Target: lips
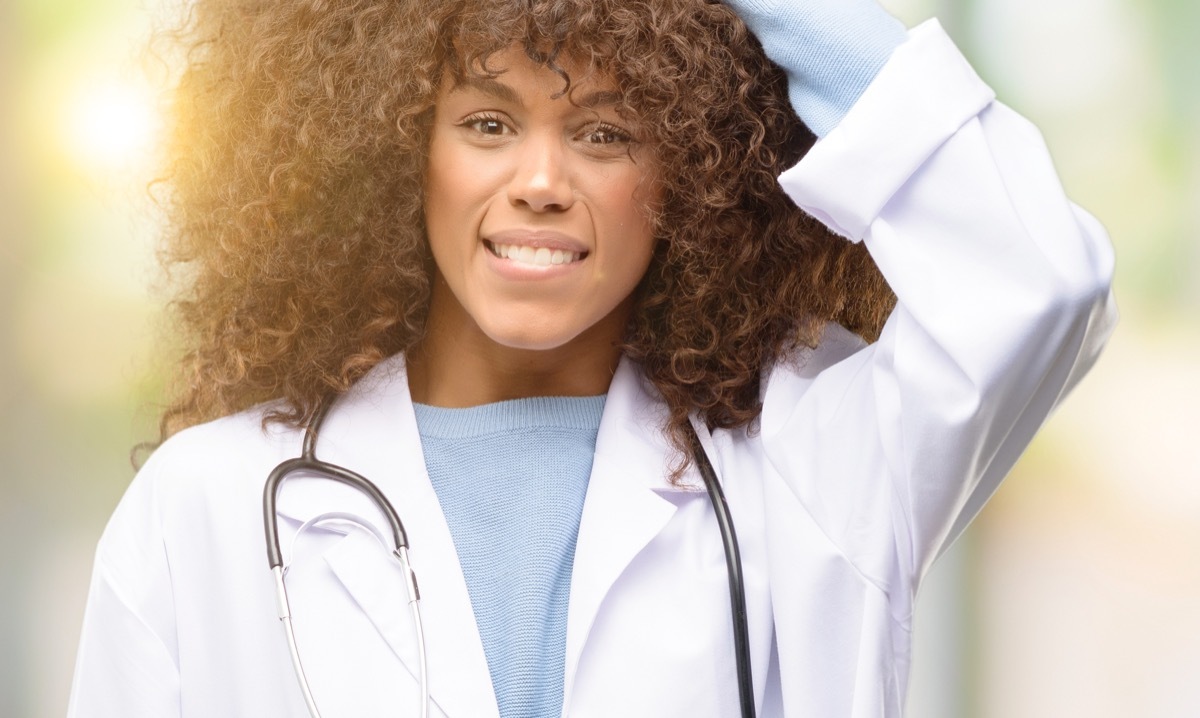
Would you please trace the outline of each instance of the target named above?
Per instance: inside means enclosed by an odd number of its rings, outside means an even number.
[[[556,232],[541,230],[508,230],[490,234],[483,241],[486,248],[496,257],[520,265],[531,267],[547,267],[570,264],[581,261],[589,254],[584,244],[568,235]]]
[[[487,245],[489,249],[495,256],[522,264],[534,266],[546,266],[568,264],[578,261],[583,256],[579,253],[544,247],[535,248],[527,245],[505,244],[499,244],[488,242]]]

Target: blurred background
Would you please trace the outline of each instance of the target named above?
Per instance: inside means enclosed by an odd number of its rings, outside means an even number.
[[[1200,42],[1200,4],[1190,0],[890,0],[884,4],[911,25],[936,14],[1000,97],[1041,126],[1070,195],[1106,223],[1117,246],[1122,325],[1094,372],[1051,421],[983,515],[936,569],[921,598],[910,714],[915,718],[1127,718],[1195,718],[1200,715],[1200,306]],[[3,0],[0,4],[0,615],[0,717],[45,718],[64,715],[95,541],[132,473],[129,447],[152,436],[162,383],[153,361],[161,303],[153,252],[156,219],[145,193],[151,151],[160,126],[162,69],[144,51],[157,0]]]

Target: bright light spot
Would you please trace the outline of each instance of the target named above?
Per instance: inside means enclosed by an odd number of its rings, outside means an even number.
[[[126,82],[109,81],[81,88],[66,106],[65,135],[72,155],[84,169],[103,173],[132,167],[145,162],[157,142],[162,123],[152,93],[148,87]]]

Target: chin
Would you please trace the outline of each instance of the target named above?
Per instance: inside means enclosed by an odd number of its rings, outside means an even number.
[[[532,351],[548,351],[560,348],[570,343],[577,335],[569,332],[537,330],[529,327],[503,327],[505,328],[484,332],[490,339],[499,345],[510,349]]]

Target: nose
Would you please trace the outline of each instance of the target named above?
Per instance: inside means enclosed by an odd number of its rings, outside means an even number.
[[[538,213],[564,211],[570,208],[574,200],[574,192],[570,179],[567,154],[560,140],[555,137],[533,135],[526,137],[517,150],[516,163],[508,188],[508,199],[514,206],[524,206]]]

